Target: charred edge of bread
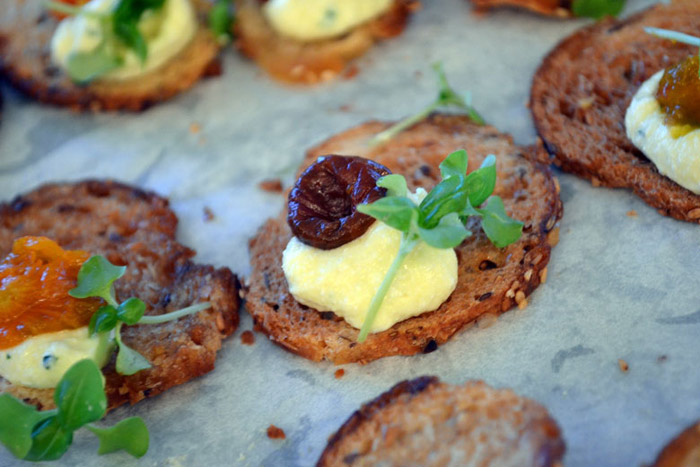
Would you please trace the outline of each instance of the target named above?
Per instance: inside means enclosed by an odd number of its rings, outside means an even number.
[[[571,6],[572,0],[471,0],[475,8],[479,10],[486,10],[503,7],[513,7],[526,9],[543,15],[567,18],[572,16]]]
[[[177,218],[170,208],[168,200],[155,193],[114,181],[86,180],[72,184],[47,184],[0,205],[0,251],[9,251],[12,240],[18,236],[44,234],[48,215],[57,224],[71,227],[61,233],[60,243],[70,243],[72,248],[78,248],[85,239],[80,237],[94,235],[82,222],[73,230],[73,221],[66,222],[60,216],[91,216],[94,210],[111,208],[100,203],[113,201],[122,210],[128,211],[129,219],[118,219],[127,223],[126,228],[132,229],[131,223],[146,220],[147,225],[140,225],[133,235],[147,235],[160,242],[156,245],[149,245],[148,255],[157,253],[166,269],[147,279],[158,284],[158,297],[166,291],[167,301],[146,300],[150,305],[148,315],[165,313],[197,302],[208,301],[213,304],[211,308],[175,321],[158,325],[130,326],[123,329],[122,334],[125,343],[143,354],[153,364],[153,368],[128,376],[120,375],[115,372],[116,353],[104,369],[109,411],[127,402],[132,404],[202,375],[214,369],[214,362],[223,340],[234,332],[238,325],[240,300],[238,278],[228,269],[196,264],[191,261],[194,251],[176,241]],[[0,377],[0,392],[6,392],[43,409],[54,408],[53,389],[37,389],[14,385]],[[130,279],[128,274],[115,284],[120,300],[133,295],[132,288],[142,275]],[[115,240],[119,245],[95,253],[120,258],[125,253],[121,248],[131,249],[135,244]],[[98,219],[92,229],[102,230],[107,224],[120,221]]]
[[[309,42],[304,42],[278,34],[269,24],[263,14],[258,0],[237,0],[238,16],[234,28],[236,39],[235,45],[244,55],[255,61],[274,78],[286,82],[302,84],[314,84],[332,79],[344,70],[350,61],[365,53],[375,42],[397,36],[402,33],[409,19],[411,12],[417,9],[420,5],[418,0],[395,0],[389,11],[340,37]]]
[[[50,39],[58,24],[58,20],[34,5],[31,14],[15,13],[21,17],[10,25],[0,23],[0,73],[19,91],[43,103],[70,108],[75,111],[126,111],[139,112],[187,90],[203,77],[221,75],[221,63],[219,57],[220,46],[213,34],[203,23],[209,8],[207,0],[195,0],[200,24],[189,44],[175,56],[158,68],[138,77],[117,81],[94,81],[85,85],[76,84],[50,60]],[[9,0],[21,5],[28,5],[37,0]]]
[[[688,427],[662,449],[653,465],[655,467],[671,467],[692,466],[697,465],[700,460],[700,421]]]
[[[549,133],[551,112],[547,104],[554,105],[553,99],[544,88],[548,76],[557,70],[556,62],[562,56],[574,56],[600,39],[631,27],[650,25],[674,28],[668,24],[655,24],[656,14],[663,15],[667,9],[675,8],[679,11],[694,2],[686,0],[677,0],[670,5],[656,5],[622,20],[608,18],[580,29],[561,41],[544,59],[533,77],[529,103],[536,131],[539,135],[538,144],[543,148],[541,162],[553,164],[560,168],[590,181],[595,186],[630,189],[638,196],[662,215],[684,221],[700,223],[700,197],[658,172],[655,165],[628,140],[624,131],[624,112],[621,117],[622,133],[622,142],[614,142],[621,137],[611,129],[603,136],[614,145],[616,164],[627,168],[624,176],[619,174],[619,167],[613,170],[607,167],[610,154],[600,154],[592,160],[566,148],[571,138],[564,140],[554,132]],[[637,88],[651,75],[650,70],[634,70],[635,61],[630,66],[634,75],[625,91],[626,97],[607,96],[608,103],[599,107],[596,98],[592,107],[601,114],[612,105],[625,104],[632,96],[627,94]],[[679,45],[672,50],[674,56],[680,56],[691,50],[689,46]],[[671,60],[667,46],[654,60],[661,62]],[[661,50],[664,40],[649,37],[645,40],[654,41]],[[555,100],[558,106],[564,106],[564,96]],[[637,44],[633,47],[643,47]],[[564,79],[557,75],[557,79]]]

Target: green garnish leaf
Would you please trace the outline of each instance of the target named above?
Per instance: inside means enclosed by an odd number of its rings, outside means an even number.
[[[464,175],[467,173],[468,163],[468,156],[466,150],[462,149],[449,154],[443,162],[439,166],[442,178],[445,179],[454,176]]]
[[[57,420],[66,431],[73,431],[84,425],[101,419],[106,412],[107,402],[104,390],[103,376],[94,361],[87,359],[76,363],[64,374],[54,392],[54,400],[58,409]]]
[[[23,459],[31,461],[46,461],[57,460],[67,451],[73,439],[73,431],[65,429],[58,420],[57,416],[51,416],[38,424],[35,428],[32,434],[33,442],[31,449]]]
[[[78,83],[87,83],[96,78],[121,66],[123,61],[108,51],[104,44],[103,44],[94,51],[89,53],[74,53],[69,56],[66,65],[66,70],[71,79]]]
[[[676,31],[658,28],[650,27],[645,27],[644,29],[646,33],[653,35],[660,38],[671,40],[677,42],[683,43],[688,45],[700,47],[700,38]],[[700,66],[698,70],[698,74],[700,77]],[[698,53],[700,59],[700,49]]]
[[[15,457],[21,459],[26,457],[32,446],[32,433],[34,429],[39,423],[53,415],[53,411],[40,412],[34,407],[16,399],[8,394],[1,394],[0,399],[0,441]]]
[[[572,4],[572,11],[575,16],[582,17],[587,17],[595,19],[600,19],[607,16],[617,17],[622,11],[626,2],[625,0],[574,0]]]
[[[110,305],[106,305],[98,309],[91,318],[89,325],[89,335],[92,336],[96,333],[109,332],[115,327],[118,322],[117,315],[117,309]]]
[[[233,7],[230,0],[216,0],[215,5],[210,9],[208,20],[210,30],[211,30],[220,42],[226,43],[231,39],[232,31],[232,27],[234,19]]]
[[[469,201],[472,206],[479,206],[484,203],[493,192],[495,188],[496,180],[496,159],[494,155],[489,155],[484,160],[479,169],[469,174],[466,178],[466,183],[469,194]]]
[[[376,184],[379,187],[387,189],[387,196],[406,197],[408,192],[407,184],[405,179],[403,176],[396,174],[390,174],[380,178]]]
[[[139,321],[144,315],[146,308],[146,304],[140,299],[132,297],[120,304],[117,310],[117,315],[118,319],[128,325],[133,325],[139,322]]]
[[[357,210],[362,213],[369,215],[394,228],[401,231],[406,231],[410,228],[413,217],[416,213],[416,205],[409,199],[404,197],[388,196],[373,202],[375,203],[358,205]]]
[[[101,455],[123,450],[138,459],[147,453],[149,446],[149,432],[143,420],[139,417],[131,417],[121,421],[114,426],[109,428],[101,428],[93,426],[86,427],[99,438],[100,444],[98,454]]]
[[[138,352],[124,344],[121,338],[121,332],[122,323],[119,323],[116,328],[115,337],[117,344],[119,348],[116,361],[116,368],[117,372],[123,375],[132,375],[142,370],[150,368],[151,366],[150,362]]]
[[[138,24],[144,12],[150,9],[159,9],[163,7],[165,0],[120,0],[112,15],[113,25],[113,31],[116,37],[135,52],[142,62],[146,61],[148,51],[146,42],[138,27]]]
[[[509,217],[505,211],[505,207],[501,198],[497,196],[493,196],[489,200],[486,206],[482,209],[475,209],[482,215],[482,227],[487,236],[492,243],[499,248],[503,248],[518,240],[522,233],[523,223]]]
[[[433,228],[438,225],[441,218],[450,213],[455,212],[460,212],[468,198],[466,179],[463,175],[446,178],[434,187],[428,194],[420,205],[420,226],[426,228]]]
[[[453,212],[443,217],[435,228],[427,229],[419,227],[420,238],[429,245],[436,248],[443,249],[454,248],[460,245],[466,238],[472,234],[463,224],[458,214]]]
[[[115,307],[119,306],[113,298],[112,287],[113,283],[124,275],[126,270],[126,266],[115,266],[108,261],[105,257],[97,255],[90,258],[83,264],[78,274],[78,282],[77,287],[69,291],[69,295],[76,298],[81,298],[97,297],[102,298],[109,304]]]

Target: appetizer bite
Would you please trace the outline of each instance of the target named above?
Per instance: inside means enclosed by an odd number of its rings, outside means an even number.
[[[540,14],[565,18],[575,16],[582,17],[601,18],[607,16],[616,16],[623,10],[626,0],[518,0],[471,0],[475,8],[484,10],[501,7],[513,7],[526,9]]]
[[[76,365],[83,365],[80,375],[91,373],[85,365],[102,368],[106,397],[102,411],[142,400],[211,371],[223,340],[232,334],[238,323],[238,282],[229,269],[194,264],[191,260],[195,252],[174,240],[178,220],[165,199],[155,194],[110,181],[87,181],[79,183],[45,185],[0,207],[0,298],[0,410],[6,410],[13,397],[45,410],[57,408],[61,417],[62,384]],[[3,427],[0,423],[0,441],[7,445]],[[61,424],[62,429],[77,429],[72,425]]]
[[[665,446],[655,461],[652,467],[695,467],[700,465],[700,421],[687,428]]]
[[[220,46],[217,36],[205,25],[211,5],[202,0],[54,0],[46,2],[39,0],[7,0],[0,18],[0,70],[18,89],[43,102],[80,110],[124,110],[139,111],[188,89],[203,76],[218,71],[217,58]]]
[[[411,13],[420,5],[416,0],[235,0],[236,8],[235,30],[238,48],[246,55],[254,60],[275,79],[292,83],[312,84],[332,79],[345,69],[349,62],[367,51],[375,42],[397,36],[404,30]]]
[[[693,117],[700,93],[700,79],[698,72],[697,49],[679,41],[680,35],[665,39],[649,34],[645,28],[652,27],[671,29],[692,34],[697,32],[697,22],[700,17],[700,2],[687,0],[677,0],[668,5],[658,5],[621,22],[609,20],[584,28],[559,44],[545,59],[533,79],[530,104],[536,128],[552,161],[563,169],[588,179],[596,186],[629,188],[662,214],[690,222],[700,222],[700,158],[697,153],[700,142],[700,121]]]
[[[395,466],[406,465],[436,466],[453,465],[480,465],[534,467],[551,467],[560,465],[565,451],[565,445],[558,425],[541,405],[506,389],[494,389],[480,381],[470,381],[462,385],[455,386],[440,382],[437,377],[421,377],[400,383],[363,406],[350,417],[330,439],[317,464],[320,467],[338,465],[366,466],[377,465]]]

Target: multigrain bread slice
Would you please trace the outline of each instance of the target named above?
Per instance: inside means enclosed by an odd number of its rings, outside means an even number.
[[[545,15],[561,17],[572,17],[571,6],[573,0],[470,0],[475,8],[484,10],[502,7],[514,7],[527,9]]]
[[[79,249],[106,256],[113,264],[128,265],[126,274],[114,284],[117,299],[121,301],[133,296],[142,299],[148,306],[146,314],[157,315],[202,302],[211,302],[212,308],[167,324],[124,327],[122,333],[124,342],[145,356],[154,366],[129,377],[115,373],[115,356],[104,369],[109,408],[114,408],[127,402],[134,403],[211,371],[222,340],[232,334],[238,324],[238,281],[229,269],[195,264],[191,260],[195,252],[174,240],[178,220],[165,199],[153,193],[111,181],[85,181],[77,183],[45,185],[0,206],[0,254],[4,256],[9,252],[15,239],[29,234],[50,237],[66,249]],[[13,385],[0,377],[0,392],[7,392],[44,408],[53,407],[53,389],[33,389]]]
[[[261,0],[236,0],[236,11],[237,19],[235,25],[236,45],[243,54],[254,60],[273,77],[281,81],[306,84],[313,84],[331,79],[344,70],[350,61],[365,53],[375,42],[397,36],[404,30],[412,11],[419,7],[419,0],[394,0],[390,9],[381,16],[362,25],[342,37],[305,43],[279,34],[272,28],[263,14]]]
[[[655,467],[696,467],[700,465],[700,421],[687,428],[682,432],[667,445],[663,448],[653,465]]]
[[[565,447],[558,425],[540,404],[517,395],[513,391],[493,389],[481,381],[471,381],[459,386],[442,383],[435,377],[421,377],[413,380],[403,381],[363,406],[350,417],[330,439],[317,464],[318,467],[342,465],[355,467],[379,465],[388,466],[437,466],[460,465],[514,467],[541,467],[560,466]]]
[[[140,111],[188,89],[204,76],[220,73],[220,65],[217,60],[220,46],[212,33],[202,24],[189,44],[177,55],[162,66],[142,76],[121,81],[106,81],[96,80],[86,85],[76,84],[51,61],[50,42],[59,21],[47,12],[42,0],[3,0],[2,14],[0,18],[0,71],[19,90],[42,102],[55,105],[69,107],[75,110]],[[207,0],[193,2],[203,22],[209,7]]]
[[[557,183],[548,168],[523,156],[530,151],[513,145],[512,139],[490,126],[478,126],[463,116],[433,115],[379,148],[369,149],[366,144],[372,136],[388,127],[389,123],[369,122],[346,131],[309,150],[301,170],[324,154],[358,155],[377,161],[397,173],[405,175],[410,188],[423,187],[429,189],[440,179],[439,164],[451,151],[465,147],[469,155],[469,171],[476,169],[489,153],[497,156],[498,178],[495,193],[501,196],[509,214],[524,222],[524,233],[519,241],[503,249],[496,248],[488,240],[477,221],[472,220],[468,226],[475,234],[456,249],[458,260],[458,284],[451,297],[436,310],[398,323],[386,331],[370,335],[363,343],[356,342],[359,331],[331,312],[320,313],[298,303],[290,293],[281,265],[283,251],[291,237],[285,210],[277,218],[269,220],[250,242],[252,268],[246,306],[259,329],[284,348],[314,361],[327,360],[340,364],[351,362],[364,363],[390,355],[407,355],[434,350],[471,322],[484,315],[497,315],[517,305],[526,307],[528,295],[545,279],[551,248],[558,238],[557,224],[562,214]]]
[[[624,118],[626,110],[633,96],[644,81],[658,71],[676,63],[696,50],[684,45],[653,37],[642,31],[647,26],[666,28],[697,35],[700,24],[700,2],[693,0],[677,0],[669,5],[658,5],[624,21],[606,20],[582,29],[560,43],[544,60],[533,79],[530,105],[536,128],[552,161],[563,169],[593,181],[593,185],[631,189],[646,202],[663,214],[685,221],[700,222],[700,197],[660,174],[656,168],[626,137]]]

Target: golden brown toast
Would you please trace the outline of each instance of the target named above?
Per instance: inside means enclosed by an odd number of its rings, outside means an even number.
[[[682,432],[667,445],[662,450],[653,465],[655,467],[697,467],[700,463],[700,421],[687,428]]]
[[[45,185],[0,206],[0,253],[3,257],[11,250],[13,241],[20,236],[46,236],[58,242],[63,248],[84,250],[94,255],[103,255],[115,264],[128,266],[125,275],[115,283],[116,296],[120,302],[135,295],[147,304],[146,315],[157,315],[202,302],[211,302],[212,308],[162,325],[129,326],[122,329],[123,341],[146,357],[153,367],[129,376],[118,375],[114,369],[115,355],[104,369],[109,409],[114,408],[127,402],[134,403],[213,370],[215,358],[223,340],[234,332],[238,324],[239,295],[237,278],[229,269],[195,264],[190,260],[196,253],[174,240],[178,220],[165,199],[155,194],[115,182],[94,180],[75,183]],[[0,393],[7,392],[38,406],[46,408],[53,407],[53,389],[34,389],[13,385],[0,377]]]
[[[439,163],[450,153],[463,147],[469,152],[469,171],[476,169],[487,155],[496,154],[498,177],[494,194],[501,196],[509,214],[525,223],[523,234],[519,241],[501,250],[490,243],[477,221],[471,220],[468,226],[474,233],[456,249],[458,260],[458,284],[451,297],[436,310],[398,323],[386,331],[372,334],[362,343],[356,342],[359,331],[331,312],[320,313],[298,303],[290,293],[281,265],[283,251],[291,237],[284,209],[278,218],[269,220],[250,242],[252,269],[246,306],[259,329],[284,348],[314,361],[327,360],[340,364],[351,362],[366,362],[392,355],[407,355],[434,350],[471,322],[486,314],[498,315],[518,304],[523,308],[527,303],[526,298],[545,278],[552,245],[558,237],[557,223],[563,213],[557,184],[548,168],[523,156],[530,150],[515,146],[510,137],[489,126],[478,126],[464,116],[433,115],[379,148],[369,149],[366,142],[391,124],[374,121],[362,124],[339,134],[309,150],[301,170],[324,154],[357,155],[377,161],[396,173],[405,175],[410,189],[422,186],[428,190],[440,180]]]

